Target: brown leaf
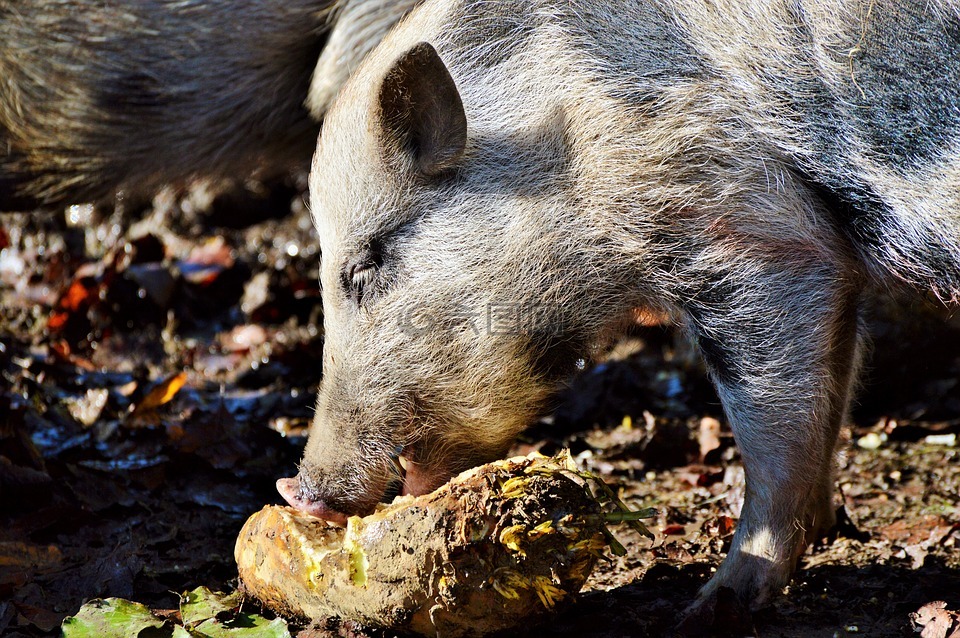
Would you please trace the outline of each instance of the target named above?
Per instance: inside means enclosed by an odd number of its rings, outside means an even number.
[[[62,553],[55,545],[43,546],[14,541],[0,542],[0,585],[12,584],[18,587],[22,586],[38,574],[51,573],[59,569],[62,562]]]
[[[68,410],[72,417],[85,426],[90,426],[98,420],[109,398],[109,391],[106,389],[98,389],[90,388],[82,397],[72,397],[65,400]]]
[[[180,372],[169,377],[152,389],[141,402],[138,407],[144,410],[153,409],[169,402],[185,384],[187,379],[187,372]]]
[[[736,522],[732,517],[724,515],[719,515],[715,520],[710,522],[708,526],[710,531],[721,537],[726,537],[730,536],[735,532]]]
[[[916,631],[922,627],[921,638],[946,638],[956,617],[955,613],[948,611],[946,601],[934,601],[924,605],[916,612],[909,614]]]
[[[948,535],[954,528],[952,523],[941,516],[933,514],[927,514],[910,521],[896,520],[880,529],[881,537],[901,545],[914,545],[922,543],[929,545],[935,545]]]
[[[45,632],[52,632],[60,626],[67,614],[20,602],[14,602],[15,607],[22,618],[28,623],[36,627]]]
[[[60,331],[65,327],[72,316],[84,310],[96,300],[99,286],[94,280],[77,278],[70,285],[58,301],[55,309],[50,315],[48,322],[48,330]]]
[[[68,341],[61,339],[51,341],[49,345],[50,351],[55,359],[70,364],[87,371],[94,371],[98,369],[90,360],[81,356],[74,354]],[[64,319],[64,326],[69,315],[63,315]],[[53,319],[53,315],[51,315],[51,320]]]
[[[192,249],[186,261],[190,263],[208,265],[216,265],[225,269],[233,266],[235,260],[233,250],[222,237],[218,236],[210,238]]]
[[[46,486],[52,483],[52,478],[44,470],[15,463],[0,453],[0,486],[4,491],[0,503],[22,503],[25,496],[31,496],[30,488]]]
[[[143,422],[149,425],[155,425],[158,421],[152,413],[157,408],[171,401],[185,384],[187,380],[187,372],[181,372],[170,376],[150,390],[147,394],[130,412],[128,423],[137,422]]]
[[[253,324],[245,324],[247,325],[237,326],[228,333],[221,336],[222,349],[227,352],[246,352],[265,343],[268,337],[267,333],[261,326]]]

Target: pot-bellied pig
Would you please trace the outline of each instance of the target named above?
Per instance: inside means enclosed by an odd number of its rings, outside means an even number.
[[[834,447],[851,399],[860,353],[859,296],[870,283],[903,282],[956,305],[960,281],[960,5],[948,2],[831,1],[709,2],[674,0],[429,0],[401,23],[359,67],[328,114],[311,175],[312,208],[321,243],[326,340],[318,407],[298,477],[278,483],[288,502],[332,521],[370,510],[387,489],[398,453],[405,461],[404,491],[423,493],[470,465],[499,455],[543,407],[557,382],[640,307],[667,314],[686,329],[704,357],[743,457],[747,494],[730,552],[700,596],[701,611],[721,587],[731,587],[744,605],[761,606],[787,583],[801,551],[832,522]]]

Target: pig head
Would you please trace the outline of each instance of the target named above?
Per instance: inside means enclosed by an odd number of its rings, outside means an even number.
[[[471,145],[463,105],[453,78],[432,46],[421,42],[402,54],[371,84],[355,78],[350,89],[371,106],[360,113],[342,105],[331,112],[313,164],[311,204],[321,243],[325,338],[323,372],[316,414],[298,476],[278,482],[279,491],[295,507],[333,521],[370,512],[394,481],[402,481],[401,493],[426,494],[460,471],[502,455],[518,433],[541,413],[554,390],[583,354],[606,317],[586,308],[585,288],[594,296],[617,286],[613,277],[590,276],[574,282],[570,269],[583,270],[587,227],[579,234],[567,227],[577,219],[556,172],[529,169],[498,174],[466,167],[509,164],[542,140],[507,135],[490,149]]]

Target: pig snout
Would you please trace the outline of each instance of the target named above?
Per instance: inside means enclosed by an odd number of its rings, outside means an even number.
[[[276,486],[279,493],[290,506],[302,512],[313,516],[342,526],[346,524],[348,515],[336,509],[330,507],[321,500],[310,494],[309,490],[304,489],[303,483],[299,476],[291,478],[282,478],[277,481]]]

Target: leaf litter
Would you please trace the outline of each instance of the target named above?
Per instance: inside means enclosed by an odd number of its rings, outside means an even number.
[[[180,610],[179,592],[236,588],[233,545],[246,516],[278,500],[272,482],[292,470],[300,453],[321,371],[322,331],[317,244],[298,184],[278,188],[281,195],[244,208],[242,187],[221,198],[167,189],[139,211],[83,207],[83,224],[70,224],[71,214],[35,213],[0,217],[0,589],[0,635],[30,637],[59,635],[59,623],[88,603],[125,597],[145,607],[124,607],[147,623],[149,613],[174,635],[186,635]],[[806,553],[788,594],[753,620],[757,635],[954,636],[960,607],[960,380],[960,323],[911,299],[874,301],[869,314],[875,349],[853,418],[840,443],[838,487],[845,522],[828,541]],[[574,378],[554,414],[527,431],[512,453],[571,451],[580,466],[619,486],[616,497],[632,507],[653,506],[658,512],[648,525],[657,538],[652,545],[636,530],[616,532],[626,552],[600,564],[579,599],[545,627],[554,636],[620,637],[667,634],[729,546],[742,502],[742,466],[719,403],[695,354],[676,334],[649,317],[600,363]],[[388,635],[332,620],[310,628],[290,627],[303,637]]]

